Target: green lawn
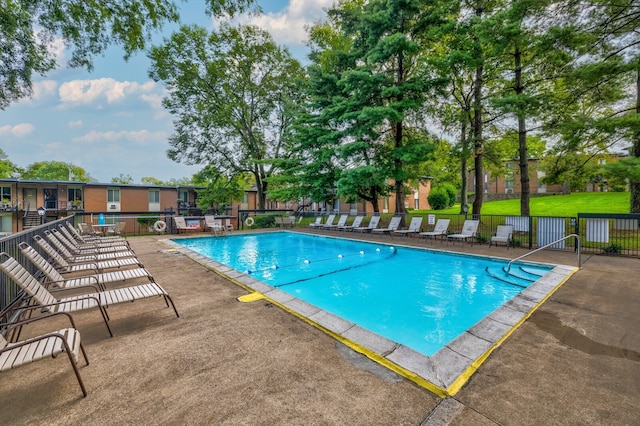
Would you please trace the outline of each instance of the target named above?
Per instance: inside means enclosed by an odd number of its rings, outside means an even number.
[[[630,213],[630,194],[625,192],[604,192],[602,193],[575,193],[568,195],[554,195],[531,198],[530,204],[531,216],[538,216],[575,217],[579,213]],[[520,215],[520,199],[488,202],[483,203],[481,213],[489,215]],[[461,206],[457,205],[449,209],[428,211],[432,213],[458,214]],[[472,208],[470,204],[470,213]]]

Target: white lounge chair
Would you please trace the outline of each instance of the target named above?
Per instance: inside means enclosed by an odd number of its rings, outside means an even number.
[[[396,234],[402,236],[407,236],[412,234],[416,234],[420,232],[421,227],[423,219],[422,217],[413,217],[407,229],[393,231],[393,234]]]
[[[499,225],[497,227],[496,234],[490,238],[490,248],[492,244],[504,243],[508,249],[510,245],[512,240],[513,230],[513,225]]]
[[[22,327],[32,322],[41,321],[56,316],[63,315],[69,318],[72,327],[50,332],[16,342],[9,342],[0,333],[0,373],[46,358],[55,358],[62,353],[66,353],[69,359],[83,394],[86,398],[87,393],[79,372],[77,364],[80,352],[83,356],[87,366],[89,362],[85,350],[81,343],[80,333],[76,329],[72,317],[65,313],[55,313],[16,322],[9,324],[7,330],[9,334],[13,328]]]
[[[57,269],[62,273],[90,271],[97,273],[110,269],[117,269],[131,267],[145,267],[137,257],[127,257],[101,260],[93,259],[77,261],[63,257],[62,254],[55,250],[45,239],[38,235],[33,238],[42,251],[47,254],[50,260],[54,262]]]
[[[47,284],[51,284],[56,287],[65,289],[88,286],[94,287],[97,291],[106,289],[105,284],[116,282],[122,282],[128,280],[140,278],[146,278],[153,282],[151,275],[148,270],[144,268],[124,269],[117,271],[101,273],[93,273],[82,275],[78,275],[71,277],[64,277],[44,258],[32,247],[25,242],[19,244],[20,251],[48,278]]]
[[[30,298],[30,307],[21,310],[42,310],[50,313],[61,312],[68,313],[95,308],[99,309],[109,333],[114,336],[108,323],[108,315],[106,311],[106,306],[119,303],[130,302],[141,299],[158,296],[163,297],[167,306],[172,306],[177,317],[180,317],[170,296],[160,285],[154,282],[145,284],[67,297],[58,299],[50,292],[15,259],[3,251],[0,255],[0,269],[24,291],[26,296]]]
[[[356,216],[352,224],[350,225],[345,225],[336,227],[338,231],[350,231],[361,226],[362,221],[364,217],[365,216]]]
[[[473,245],[473,242],[476,236],[477,231],[479,224],[479,220],[464,220],[462,231],[458,234],[451,234],[447,236],[448,240],[456,241],[456,240],[465,242],[471,239],[471,245]]]
[[[316,216],[315,222],[309,224],[309,227],[314,228],[318,228],[318,227],[322,226],[322,218],[323,217],[319,216],[317,218]]]
[[[63,247],[74,256],[92,255],[109,254],[116,257],[116,253],[122,253],[131,256],[136,256],[130,248],[130,247],[124,245],[103,247],[86,245],[79,246],[70,241],[61,233],[54,229],[50,231],[44,231],[45,237],[60,251],[60,247]]]
[[[443,241],[445,236],[447,235],[449,223],[450,223],[450,219],[438,219],[433,230],[419,233],[419,236],[423,236],[427,239],[431,238],[435,239],[438,237]]]
[[[364,233],[365,232],[369,232],[377,228],[378,225],[380,220],[380,216],[373,216],[370,220],[367,226],[363,226],[357,227],[352,228],[352,231]]]
[[[55,235],[50,232],[45,230],[44,233],[47,240],[61,255],[71,263],[88,262],[92,262],[117,259],[119,258],[136,257],[135,253],[131,250],[127,251],[103,253],[87,253],[77,254],[73,253],[63,244],[58,239]]]
[[[181,230],[185,232],[189,231],[195,231],[197,232],[201,230],[200,226],[188,226],[184,217],[182,216],[174,216],[173,219],[176,226],[176,229],[179,234]]]
[[[345,225],[348,218],[348,215],[341,215],[339,218],[338,222],[335,224],[331,224],[329,223],[324,225],[324,228],[329,230],[338,228]]]
[[[385,228],[380,228],[372,229],[371,232],[374,233],[384,234],[385,233],[390,233],[397,230],[400,224],[402,218],[399,216],[395,216],[391,218],[389,225]]]
[[[228,232],[223,224],[222,219],[218,219],[211,215],[204,215],[205,224],[205,228],[211,229],[212,233],[217,236],[219,232],[221,234]]]

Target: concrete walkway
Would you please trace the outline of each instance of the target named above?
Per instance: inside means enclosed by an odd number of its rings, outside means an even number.
[[[239,424],[264,425],[283,424],[452,425],[599,424],[640,424],[640,260],[601,256],[585,258],[583,268],[575,274],[491,355],[454,398],[442,399],[356,354],[317,329],[264,301],[241,303],[236,300],[247,291],[167,247],[155,237],[130,238],[132,247],[162,286],[172,295],[182,318],[178,318],[158,298],[109,307],[114,337],[110,339],[97,311],[74,314],[91,363],[79,369],[90,394],[84,399],[66,358],[40,361],[0,375],[0,418],[3,424]],[[421,242],[422,246],[514,258],[526,251],[519,249],[434,245]],[[574,253],[547,251],[534,256],[533,260],[576,265]],[[66,326],[60,321],[44,327],[25,330],[30,333]],[[400,243],[400,239],[382,235],[379,240]]]

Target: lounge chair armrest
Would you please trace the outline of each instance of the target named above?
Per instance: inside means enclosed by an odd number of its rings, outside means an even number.
[[[53,313],[50,313],[39,316],[13,322],[7,324],[7,331],[9,331],[16,327],[25,325],[30,323],[47,319],[61,315],[66,317],[70,320],[70,325],[74,328],[76,328],[75,323],[71,314],[67,312],[57,312]]]

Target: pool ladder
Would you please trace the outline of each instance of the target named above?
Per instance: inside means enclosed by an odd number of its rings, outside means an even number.
[[[578,268],[581,269],[581,260],[580,239],[578,234],[571,234],[562,238],[531,251],[514,259],[509,261],[505,269],[505,273],[509,274],[511,268],[511,264],[526,257],[537,252],[552,246],[567,239],[572,238],[576,238],[576,247],[578,259]]]

